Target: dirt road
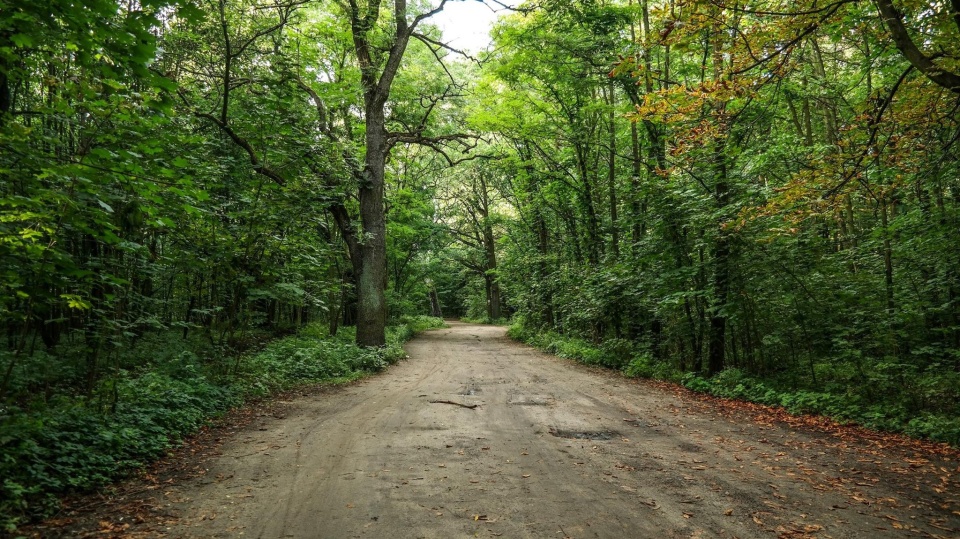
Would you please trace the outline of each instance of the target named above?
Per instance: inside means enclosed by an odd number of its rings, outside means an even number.
[[[377,376],[333,393],[290,402],[281,419],[270,419],[227,442],[205,476],[164,491],[162,502],[180,519],[165,532],[172,537],[425,538],[492,537],[518,538],[807,537],[960,537],[957,460],[918,453],[907,446],[878,447],[879,442],[850,442],[831,434],[755,421],[749,412],[737,418],[721,406],[544,355],[506,339],[503,328],[454,324],[451,328],[426,333],[408,345],[410,359]]]

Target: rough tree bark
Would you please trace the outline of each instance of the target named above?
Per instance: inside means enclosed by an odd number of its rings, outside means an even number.
[[[374,51],[368,39],[370,32],[375,28],[380,17],[381,0],[371,0],[364,9],[354,0],[341,4],[350,19],[354,48],[360,69],[364,100],[364,119],[366,126],[366,151],[362,181],[359,187],[360,214],[362,229],[359,233],[360,257],[357,282],[359,299],[356,342],[361,346],[376,347],[385,345],[385,332],[387,317],[385,290],[387,282],[386,251],[386,221],[384,208],[385,164],[391,143],[386,127],[385,108],[395,78],[410,39],[421,21],[441,11],[448,0],[442,0],[437,8],[416,17],[411,23],[407,21],[407,0],[394,0],[394,29],[386,61],[381,65],[375,59]]]

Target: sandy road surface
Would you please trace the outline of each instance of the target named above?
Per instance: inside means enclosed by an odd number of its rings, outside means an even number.
[[[270,420],[227,442],[205,476],[167,490],[163,498],[180,521],[166,532],[173,537],[424,538],[493,537],[518,538],[809,537],[960,537],[958,489],[951,476],[959,463],[894,449],[878,452],[876,446],[842,443],[828,435],[754,423],[750,417],[732,418],[700,402],[544,355],[506,339],[503,328],[454,324],[448,329],[428,332],[408,345],[410,359],[382,374],[336,392],[291,402],[282,419]],[[472,409],[432,401],[446,400],[479,407]]]

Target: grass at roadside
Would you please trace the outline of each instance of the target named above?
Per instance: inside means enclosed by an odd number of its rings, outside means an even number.
[[[926,411],[913,411],[895,395],[883,400],[867,400],[861,393],[837,386],[830,391],[801,387],[793,387],[781,381],[752,376],[740,369],[730,368],[712,377],[706,377],[694,372],[683,373],[668,362],[656,361],[646,352],[625,339],[609,339],[600,344],[550,331],[537,331],[515,323],[507,332],[510,337],[552,354],[586,364],[602,366],[620,371],[629,377],[672,381],[692,390],[717,396],[781,407],[794,414],[813,414],[825,416],[843,423],[857,424],[868,428],[899,433],[960,446],[960,418]]]
[[[508,318],[504,318],[492,319],[486,316],[477,318],[467,317],[469,316],[465,316],[460,318],[461,322],[473,324],[492,325],[505,326],[510,324],[510,320]]]
[[[296,335],[275,340],[256,352],[245,354],[230,361],[230,368],[225,371],[221,360],[215,369],[195,354],[180,354],[141,372],[121,372],[97,391],[96,398],[64,397],[32,409],[0,408],[0,534],[13,532],[18,524],[54,513],[58,507],[60,494],[98,488],[163,455],[168,449],[212,419],[249,400],[261,398],[298,386],[325,383],[345,383],[378,371],[406,357],[401,345],[422,330],[444,326],[442,319],[413,316],[388,329],[387,344],[383,349],[363,349],[353,344],[354,333],[349,327],[331,338],[323,325],[308,325]],[[102,396],[109,395],[110,406],[104,409]]]

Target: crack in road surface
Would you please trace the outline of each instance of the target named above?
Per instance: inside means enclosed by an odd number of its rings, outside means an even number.
[[[383,373],[341,390],[293,401],[281,419],[270,419],[224,445],[222,456],[210,462],[206,476],[172,487],[163,494],[170,510],[181,517],[165,533],[173,537],[430,538],[483,537],[527,538],[802,537],[957,537],[960,521],[954,461],[925,460],[924,468],[902,473],[909,451],[896,449],[882,455],[855,444],[839,444],[828,435],[754,423],[749,417],[731,419],[705,404],[658,388],[554,358],[508,340],[502,328],[452,323],[450,328],[426,333],[407,345],[410,359]],[[950,472],[939,493],[928,485],[938,469]],[[450,401],[477,408],[437,405],[429,402]]]

